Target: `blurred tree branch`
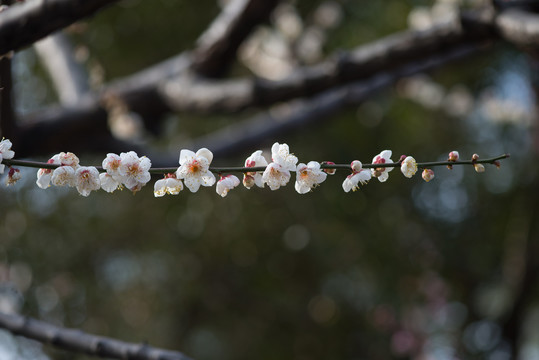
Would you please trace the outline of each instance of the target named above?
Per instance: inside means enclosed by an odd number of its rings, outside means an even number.
[[[14,50],[19,50],[34,43],[35,42],[58,30],[62,29],[83,18],[92,15],[104,7],[113,3],[118,2],[118,0],[33,0],[19,3],[0,13],[0,54],[5,54]]]
[[[190,360],[190,358],[179,352],[160,349],[149,346],[145,344],[137,344],[129,343],[110,338],[85,333],[80,330],[62,328],[31,318],[13,314],[0,313],[0,327],[5,329],[17,335],[21,335],[44,343],[48,343],[63,349],[87,354],[95,356],[119,359],[146,360]]]

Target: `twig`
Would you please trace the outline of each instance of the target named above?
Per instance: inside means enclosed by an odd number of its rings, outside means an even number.
[[[114,339],[85,333],[79,330],[59,327],[28,317],[0,312],[0,326],[14,334],[19,335],[45,343],[47,343],[63,349],[95,356],[119,359],[140,360],[190,360],[190,358],[180,352],[161,349],[142,344],[129,343]]]
[[[12,6],[7,10],[0,13],[0,54],[5,54],[11,51],[20,49],[30,45],[38,40],[79,20],[93,14],[108,5],[119,1],[117,0],[34,0],[18,3]]]

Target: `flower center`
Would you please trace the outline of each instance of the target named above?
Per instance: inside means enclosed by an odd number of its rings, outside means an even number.
[[[196,173],[200,171],[201,169],[201,167],[198,161],[194,160],[195,161],[192,161],[188,167],[190,173]]]

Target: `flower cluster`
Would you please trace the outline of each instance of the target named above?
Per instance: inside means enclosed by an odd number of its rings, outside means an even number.
[[[70,152],[66,153],[62,152],[55,155],[47,161],[47,164],[58,165],[55,169],[46,168],[42,168],[38,170],[36,183],[40,188],[45,189],[52,185],[57,186],[64,186],[75,187],[81,195],[87,196],[93,191],[102,189],[108,192],[112,192],[123,186],[134,192],[140,190],[150,179],[149,170],[151,166],[150,160],[145,157],[139,158],[136,153],[131,151],[127,153],[122,153],[119,155],[109,153],[103,162],[103,168],[106,172],[100,174],[96,167],[90,166],[80,166],[78,157],[74,154]]]
[[[301,163],[295,155],[291,153],[288,144],[273,143],[270,163],[264,156],[262,150],[255,151],[245,161],[244,168],[212,168],[213,153],[204,147],[196,152],[184,149],[180,151],[179,168],[151,169],[151,160],[144,156],[140,157],[133,151],[119,154],[109,153],[103,161],[101,167],[81,166],[78,156],[70,152],[56,154],[45,164],[12,159],[15,154],[11,149],[12,143],[6,139],[0,141],[0,174],[4,172],[5,165],[9,166],[7,184],[11,185],[21,178],[20,171],[11,165],[39,167],[36,183],[40,188],[45,189],[51,186],[62,186],[75,187],[81,195],[87,196],[93,191],[101,189],[111,193],[118,189],[126,188],[135,193],[151,180],[150,172],[165,174],[163,178],[154,183],[154,197],[179,194],[186,187],[192,192],[197,192],[201,186],[208,187],[215,185],[216,193],[224,197],[241,183],[240,179],[234,175],[222,173],[235,171],[244,173],[243,184],[248,190],[255,186],[263,188],[267,185],[272,190],[276,190],[290,183],[292,173],[296,173],[295,190],[300,194],[305,194],[310,192],[326,180],[328,175],[334,175],[337,169],[344,169],[352,172],[343,180],[342,187],[345,192],[356,191],[360,186],[368,183],[373,177],[382,182],[388,181],[389,173],[398,166],[405,177],[411,178],[422,168],[422,177],[427,183],[434,178],[434,171],[429,167],[445,165],[450,169],[455,165],[473,165],[477,172],[485,172],[484,163],[490,163],[500,168],[500,159],[506,158],[510,155],[503,155],[492,159],[480,160],[477,154],[473,155],[471,161],[461,161],[457,151],[450,151],[447,161],[426,163],[419,163],[411,156],[402,155],[397,163],[392,161],[392,150],[384,150],[374,157],[371,164],[364,164],[356,159],[349,165],[340,165],[328,161],[320,163],[315,161]],[[219,175],[218,182],[214,173]]]

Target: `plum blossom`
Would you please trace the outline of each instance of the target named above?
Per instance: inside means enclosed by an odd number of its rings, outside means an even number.
[[[36,183],[40,188],[45,189],[49,187],[54,169],[48,169],[42,168],[38,170]],[[47,161],[47,164],[61,164],[59,157],[59,153]]]
[[[66,152],[62,152],[58,154],[57,155],[61,165],[64,166],[69,166],[75,169],[79,166],[79,158],[74,154],[70,152],[64,153]]]
[[[87,167],[81,166],[76,170],[75,175],[75,185],[80,194],[86,197],[90,194],[91,191],[99,190],[101,188],[98,170],[94,167]]]
[[[281,186],[285,186],[289,181],[291,176],[289,171],[285,169],[282,165],[278,164],[279,163],[271,162],[266,168],[262,176],[263,181],[269,186],[271,190],[278,190]]]
[[[214,174],[209,170],[209,166],[213,158],[212,152],[206,148],[201,148],[195,153],[192,151],[184,149],[181,150],[179,160],[180,166],[176,172],[176,177],[179,179],[183,179],[186,186],[192,192],[197,192],[200,186],[212,186],[216,180]]]
[[[264,183],[262,179],[262,172],[247,172],[244,176],[243,183],[245,187],[249,189],[256,184],[259,187],[264,187]],[[258,167],[267,166],[268,164],[267,160],[262,156],[262,150],[257,150],[250,156],[246,159],[245,163],[245,167]]]
[[[263,183],[267,183],[271,190],[276,190],[280,188],[280,186],[285,186],[289,181],[291,176],[289,171],[295,171],[298,160],[297,157],[289,153],[289,148],[287,144],[280,144],[276,142],[272,147],[272,162],[266,168],[262,176]]]
[[[402,161],[401,166],[401,171],[405,177],[410,178],[416,173],[418,168],[416,160],[411,156],[408,156]]]
[[[385,182],[388,178],[389,174],[388,173],[394,169],[391,167],[380,167],[371,169],[372,176],[376,177],[381,182]],[[379,154],[374,157],[372,161],[373,164],[383,164],[392,162],[391,158],[392,152],[391,150],[384,150]]]
[[[183,184],[181,180],[177,179],[175,174],[167,174],[164,178],[157,181],[154,185],[154,197],[161,197],[167,194],[173,195],[177,195],[183,188]]]
[[[273,145],[271,150],[272,154],[272,162],[280,164],[285,170],[292,171],[296,170],[296,165],[298,161],[298,158],[289,152],[289,146],[286,144],[280,144],[276,142]]]
[[[11,159],[13,158],[15,153],[11,149],[12,144],[10,140],[6,139],[4,139],[0,141],[0,174],[4,174],[5,165],[2,164],[3,159]]]
[[[144,156],[139,158],[137,154],[133,151],[120,154],[120,164],[118,168],[118,172],[124,185],[130,190],[134,192],[139,191],[151,178],[149,171],[151,164],[150,159]],[[114,175],[111,175],[114,179]]]
[[[371,172],[367,169],[363,169],[360,161],[356,160],[351,163],[351,167],[353,172],[352,174],[347,176],[342,185],[344,191],[349,192],[350,190],[355,191],[359,188],[359,184],[365,185],[371,178]]]
[[[431,181],[435,176],[434,171],[430,169],[424,169],[422,173],[422,178],[427,182]]]
[[[334,168],[326,168],[322,170],[329,175],[334,175],[336,173],[336,169]],[[325,161],[321,163],[327,165],[335,165],[335,163],[331,161]]]
[[[71,166],[61,166],[53,170],[51,180],[52,184],[56,186],[68,186],[72,187],[75,186],[75,169]]]
[[[315,187],[326,180],[327,176],[327,173],[320,169],[320,164],[315,161],[311,161],[306,165],[301,163],[297,166],[296,173],[296,179],[295,188],[298,193],[304,194],[310,191]]]
[[[7,179],[6,180],[6,185],[8,186],[13,185],[19,180],[23,177],[22,176],[19,169],[12,167],[9,170]]]
[[[220,196],[225,197],[228,193],[230,190],[234,188],[240,184],[240,181],[236,176],[232,175],[222,176],[221,178],[217,183],[216,187],[216,191]]]

